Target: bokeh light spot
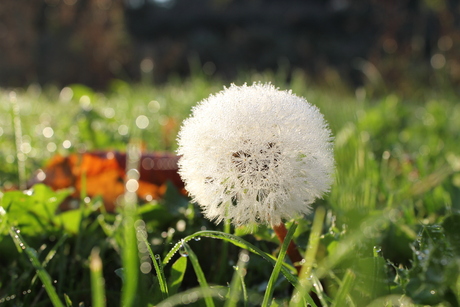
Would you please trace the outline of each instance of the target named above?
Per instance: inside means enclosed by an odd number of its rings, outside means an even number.
[[[154,67],[154,63],[152,59],[148,58],[145,58],[141,61],[140,66],[141,69],[143,71],[141,72],[148,73],[152,72]]]
[[[64,140],[62,146],[66,149],[68,149],[72,146],[71,141],[68,140]]]
[[[446,60],[443,54],[437,53],[432,56],[430,61],[431,65],[434,69],[440,69],[444,67],[446,63]]]
[[[150,272],[152,268],[151,264],[148,262],[144,262],[140,265],[140,269],[143,274],[147,274],[150,273]]]
[[[129,128],[125,125],[120,125],[118,128],[118,133],[123,136],[127,135],[129,130]]]
[[[110,108],[105,108],[103,112],[104,112],[104,116],[107,118],[113,118],[115,115],[115,111],[114,109],[109,107]]]
[[[136,124],[138,128],[143,129],[147,128],[149,124],[149,120],[147,116],[143,115],[139,115],[136,120]]]
[[[46,147],[48,152],[55,152],[57,148],[56,144],[53,142],[49,142],[51,143],[48,143]]]
[[[139,187],[139,184],[137,180],[135,179],[131,179],[126,182],[126,190],[133,193],[136,192]]]
[[[54,134],[54,130],[50,127],[45,127],[42,132],[44,137],[47,138],[51,138]]]
[[[160,103],[158,102],[159,101],[153,100],[149,102],[148,107],[149,111],[153,113],[157,113],[159,111],[160,107]]]

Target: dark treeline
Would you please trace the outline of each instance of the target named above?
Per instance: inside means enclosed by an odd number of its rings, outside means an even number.
[[[299,68],[320,82],[333,75],[340,76],[347,85],[358,86],[368,82],[382,82],[391,87],[410,86],[410,82],[432,82],[433,72],[442,71],[450,82],[460,83],[460,3],[452,0],[428,1],[405,0],[401,1],[323,0],[63,0],[28,1],[5,0],[0,2],[0,86],[24,86],[32,83],[64,85],[72,83],[81,83],[97,88],[103,88],[114,78],[137,82],[146,74],[156,82],[163,82],[172,74],[186,76],[198,68],[208,75],[217,75],[230,79],[236,77],[239,71],[258,71],[284,69],[288,74]]]

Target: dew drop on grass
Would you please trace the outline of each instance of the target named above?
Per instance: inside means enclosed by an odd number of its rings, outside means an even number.
[[[33,190],[31,189],[27,190],[26,189],[23,193],[26,195],[30,196],[33,195]]]
[[[182,242],[180,247],[179,250],[179,254],[183,257],[188,257],[189,255],[188,251],[187,250],[186,243],[184,242]]]
[[[382,255],[382,250],[380,246],[374,246],[373,249],[373,253],[374,257],[381,257]]]
[[[199,241],[202,239],[199,237],[195,237],[194,239],[195,241]]]

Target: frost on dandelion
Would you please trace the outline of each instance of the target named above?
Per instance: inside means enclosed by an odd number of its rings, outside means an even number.
[[[280,91],[270,84],[255,83],[251,86],[232,86],[202,101],[193,108],[191,116],[183,124],[179,133],[178,141],[179,145],[178,152],[182,156],[179,162],[179,172],[185,183],[186,189],[203,210],[206,217],[219,223],[224,219],[230,219],[234,225],[244,225],[258,223],[278,225],[283,220],[310,213],[310,204],[329,190],[334,166],[332,139],[328,126],[318,108],[288,91]]]

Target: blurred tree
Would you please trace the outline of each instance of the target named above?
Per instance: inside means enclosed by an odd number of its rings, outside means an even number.
[[[56,83],[60,85],[78,82],[97,87],[103,86],[112,78],[121,72],[121,67],[130,60],[130,48],[129,37],[124,29],[124,17],[123,4],[121,0],[64,0],[24,1],[7,0],[0,3],[0,51],[2,55],[0,59],[0,84],[4,86],[19,86],[34,82],[45,84],[50,83]]]

